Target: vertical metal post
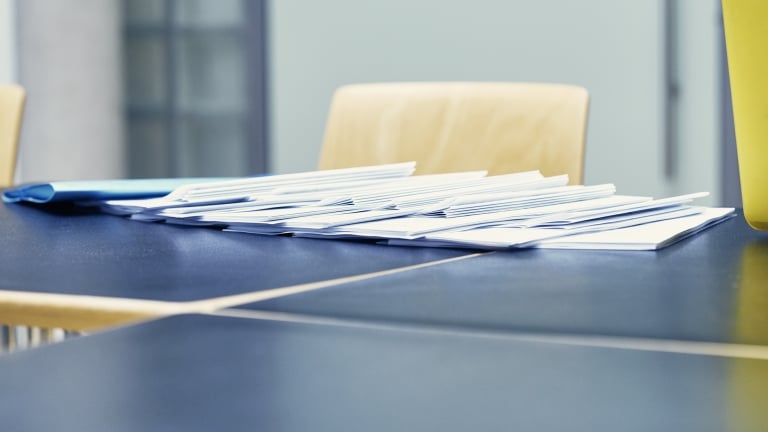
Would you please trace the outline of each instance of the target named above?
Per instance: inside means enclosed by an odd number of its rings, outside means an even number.
[[[248,169],[253,173],[262,173],[269,171],[268,160],[268,142],[269,138],[268,123],[268,54],[267,50],[268,36],[267,0],[243,0],[247,18],[244,45],[246,75],[247,109],[245,123],[248,151]]]
[[[678,47],[678,4],[677,0],[665,0],[664,7],[664,39],[665,43],[664,52],[664,78],[666,97],[666,101],[664,109],[664,172],[667,179],[672,179],[677,175],[679,123],[678,114],[680,93]]]
[[[178,142],[178,104],[177,100],[178,60],[178,42],[175,19],[177,9],[176,0],[164,0],[164,39],[166,50],[166,98],[164,112],[167,142],[165,151],[166,163],[166,169],[170,177],[178,176],[179,172],[177,161],[181,147]]]

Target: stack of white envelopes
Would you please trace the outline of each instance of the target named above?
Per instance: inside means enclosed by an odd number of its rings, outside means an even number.
[[[332,239],[366,239],[389,244],[436,247],[460,247],[481,249],[540,248],[611,249],[620,250],[656,250],[735,215],[734,209],[697,206],[692,204],[695,199],[707,196],[705,192],[655,199],[651,197],[618,195],[613,184],[569,185],[567,175],[547,177],[536,171],[490,176],[483,171],[422,175],[414,175],[415,162],[394,164],[246,178],[187,184],[160,198],[104,201],[99,203],[104,211],[146,221],[162,221],[176,224],[214,226],[229,231],[268,235],[284,235]]]

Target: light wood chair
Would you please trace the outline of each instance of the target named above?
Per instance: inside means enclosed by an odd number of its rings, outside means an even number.
[[[18,143],[23,115],[26,94],[24,88],[18,85],[7,84],[5,85],[0,85],[0,187],[7,187],[12,185],[15,171]]]
[[[335,91],[331,105],[319,165],[319,169],[328,169],[409,161],[417,161],[416,174],[480,170],[487,170],[490,175],[539,169],[545,176],[569,174],[570,184],[580,184],[582,180],[589,97],[586,89],[574,85],[534,83],[451,82],[359,84],[344,86]]]

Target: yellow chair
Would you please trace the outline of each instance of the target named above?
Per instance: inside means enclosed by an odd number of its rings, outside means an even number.
[[[487,170],[490,175],[539,169],[545,176],[568,174],[571,184],[580,184],[582,180],[589,97],[586,89],[574,85],[534,83],[470,82],[415,82],[359,84],[343,86],[335,92],[331,105],[319,165],[319,169],[328,169],[409,161],[417,161],[417,174],[479,170]]]
[[[22,87],[17,85],[0,85],[0,188],[7,187],[12,185],[16,164],[17,149],[23,114],[26,93]]]

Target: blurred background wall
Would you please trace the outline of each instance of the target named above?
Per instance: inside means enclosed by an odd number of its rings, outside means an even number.
[[[19,181],[50,179],[222,175],[243,175],[266,171],[280,173],[315,169],[330,99],[336,86],[355,82],[417,80],[552,81],[584,85],[591,93],[585,184],[615,183],[620,193],[660,196],[704,190],[711,191],[710,204],[738,205],[738,193],[733,194],[736,171],[730,135],[719,0],[535,0],[478,0],[471,2],[436,0],[322,0],[70,0],[61,3],[42,0],[0,0],[0,81],[19,81],[29,89],[29,104],[23,134]]]
[[[63,2],[42,0],[16,1],[16,44],[18,81],[27,88],[27,102],[19,153],[19,174],[24,182],[51,179],[93,179],[119,177],[125,175],[124,162],[122,102],[122,79],[120,23],[120,7],[117,1],[77,0]]]
[[[15,1],[7,0],[0,0],[0,82],[17,82],[16,63],[16,31],[15,8]]]

